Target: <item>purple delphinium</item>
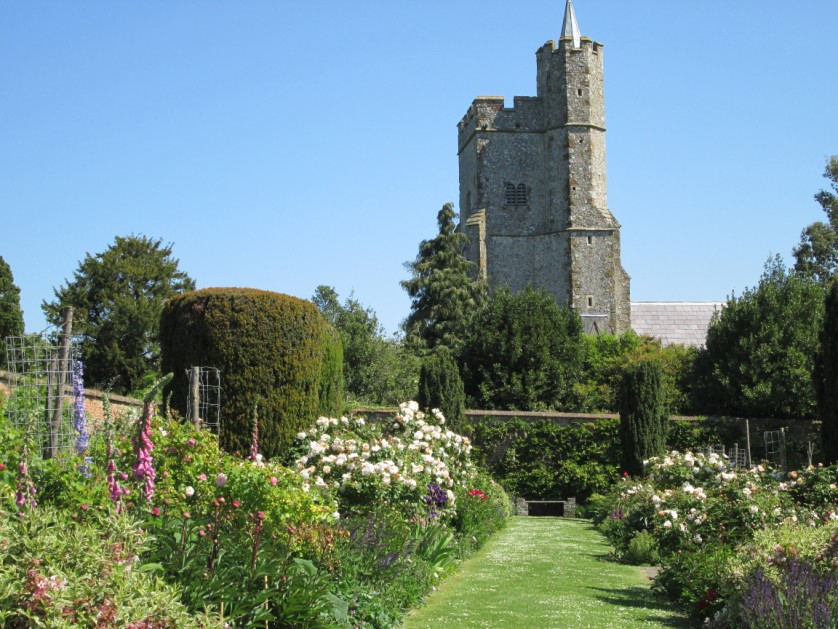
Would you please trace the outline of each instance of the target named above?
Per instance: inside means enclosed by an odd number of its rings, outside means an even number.
[[[149,401],[144,407],[142,416],[139,421],[139,429],[132,439],[136,461],[132,469],[136,481],[144,481],[144,496],[146,501],[150,502],[154,495],[155,480],[156,476],[151,453],[154,447],[151,437],[152,431],[153,404]]]
[[[760,568],[755,572],[743,597],[740,610],[740,619],[743,627],[749,628],[766,627],[766,620],[770,618],[772,627],[812,627],[817,629],[834,627],[833,620],[838,618],[838,581],[834,572],[820,572],[808,563],[791,560],[784,570],[779,583],[774,583]]]
[[[74,428],[77,434],[75,445],[77,453],[81,456],[86,452],[89,446],[89,436],[86,429],[86,415],[84,401],[84,393],[83,366],[81,361],[75,361],[72,377],[73,384],[74,406]]]

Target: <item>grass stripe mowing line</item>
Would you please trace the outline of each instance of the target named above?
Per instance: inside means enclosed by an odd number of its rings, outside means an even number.
[[[651,590],[644,568],[618,564],[608,559],[609,545],[588,521],[540,517],[516,517],[481,550],[461,565],[458,572],[445,580],[436,592],[432,592],[424,606],[411,612],[405,620],[404,629],[488,628],[493,629],[584,629],[588,628],[629,629],[636,627],[691,627],[696,626]]]

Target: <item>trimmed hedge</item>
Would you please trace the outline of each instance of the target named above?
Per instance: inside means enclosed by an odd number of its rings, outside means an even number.
[[[296,433],[307,427],[318,415],[332,412],[340,403],[342,371],[334,368],[334,362],[340,355],[339,340],[313,303],[286,295],[253,289],[231,288],[212,288],[177,295],[166,302],[161,319],[160,333],[163,373],[173,372],[175,377],[165,390],[172,407],[185,415],[188,392],[187,370],[193,366],[208,366],[220,369],[222,389],[219,440],[221,447],[230,452],[246,452],[250,446],[254,401],[258,401],[260,421],[260,451],[268,458],[285,454]]]

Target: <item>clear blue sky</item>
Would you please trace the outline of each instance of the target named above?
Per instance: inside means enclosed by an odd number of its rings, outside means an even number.
[[[174,254],[199,286],[247,286],[308,298],[321,283],[374,309],[388,332],[394,332],[410,307],[400,283],[422,240],[436,235],[436,213],[445,202],[458,200],[456,124],[476,95],[535,95],[535,50],[559,35],[565,0],[380,2],[178,1],[114,2],[6,1],[0,5],[0,253],[12,267],[30,333],[45,326],[39,303],[73,274],[84,254],[103,252],[117,235],[142,234],[173,243]],[[575,0],[582,33],[605,44],[605,62],[609,206],[622,225],[623,265],[632,278],[632,300],[720,300],[757,282],[769,253],[789,258],[803,226],[824,217],[811,196],[828,183],[821,177],[827,156],[838,153],[838,3],[834,0]]]

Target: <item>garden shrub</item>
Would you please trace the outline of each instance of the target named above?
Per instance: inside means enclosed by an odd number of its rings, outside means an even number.
[[[217,367],[221,372],[222,391],[219,442],[227,452],[247,451],[251,438],[253,402],[259,401],[261,448],[267,458],[285,454],[296,433],[327,406],[334,409],[340,400],[321,400],[321,393],[339,394],[340,386],[323,383],[324,372],[338,377],[333,369],[324,369],[324,360],[335,360],[334,352],[326,352],[327,323],[314,305],[310,302],[280,294],[251,289],[217,288],[195,291],[174,297],[166,302],[161,320],[162,369],[164,373],[173,372],[175,377],[166,390],[173,407],[185,416],[188,393],[187,369],[195,365]]]
[[[148,627],[175,627],[222,626],[221,622],[199,613],[193,615],[180,603],[178,590],[166,584],[150,569],[145,569],[138,558],[147,552],[152,540],[143,534],[138,521],[130,516],[119,516],[92,508],[75,512],[42,505],[30,514],[18,516],[0,505],[0,533],[4,559],[0,566],[0,625],[4,627],[48,626],[53,627],[95,626]]]
[[[668,418],[664,404],[662,384],[662,368],[657,361],[642,361],[629,367],[624,371],[621,385],[619,402],[622,455],[621,459],[623,470],[632,475],[642,474],[644,460],[664,452],[668,425]]]
[[[422,360],[419,378],[419,388],[418,403],[421,408],[428,412],[435,408],[440,410],[453,430],[461,429],[465,419],[465,395],[462,381],[457,364],[445,353],[435,353]]]

